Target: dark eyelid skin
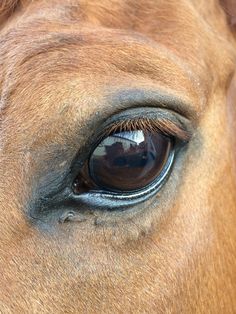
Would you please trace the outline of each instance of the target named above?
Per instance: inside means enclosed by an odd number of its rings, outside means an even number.
[[[198,115],[195,109],[195,107],[190,100],[185,100],[180,98],[173,94],[167,93],[166,91],[156,90],[149,90],[134,88],[132,89],[123,89],[116,92],[111,96],[107,97],[107,101],[111,102],[114,106],[119,108],[122,104],[123,109],[132,108],[149,106],[147,107],[165,108],[173,111],[192,121],[192,123],[198,120]]]

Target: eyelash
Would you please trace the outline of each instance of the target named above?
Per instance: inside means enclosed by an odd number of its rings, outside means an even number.
[[[191,136],[189,132],[180,126],[178,126],[173,122],[169,119],[165,118],[152,119],[147,117],[137,117],[139,118],[120,120],[116,121],[110,125],[108,125],[100,135],[99,140],[116,132],[125,132],[139,130],[146,132],[150,132],[152,133],[156,132],[160,132],[165,135],[170,137],[177,138],[182,141],[188,142]]]

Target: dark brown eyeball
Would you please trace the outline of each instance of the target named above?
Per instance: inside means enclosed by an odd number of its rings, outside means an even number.
[[[93,152],[89,161],[89,173],[91,178],[99,188],[112,191],[119,191],[128,192],[142,189],[154,181],[159,176],[167,161],[172,148],[172,141],[169,137],[157,132],[151,132],[139,130],[138,130],[115,133],[103,139]]]

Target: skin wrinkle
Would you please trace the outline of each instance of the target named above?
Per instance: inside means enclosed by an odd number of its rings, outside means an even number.
[[[0,107],[0,231],[0,312],[23,313],[184,313],[236,313],[236,290],[235,265],[236,240],[235,227],[236,213],[235,150],[235,126],[233,122],[234,86],[232,75],[235,71],[236,44],[233,23],[234,9],[230,0],[221,1],[228,14],[220,6],[218,0],[201,1],[193,0],[143,0],[139,1],[123,0],[80,0],[21,1],[9,17],[12,1],[5,0],[0,20]],[[26,220],[28,201],[37,198],[33,191],[41,184],[46,188],[43,177],[50,183],[50,173],[64,170],[76,153],[84,154],[90,147],[85,147],[86,140],[98,132],[99,125],[115,114],[131,107],[148,106],[150,102],[163,110],[173,110],[190,119],[194,131],[188,145],[178,154],[170,178],[156,196],[128,213],[94,213],[83,223],[56,223],[43,229],[37,228]]]

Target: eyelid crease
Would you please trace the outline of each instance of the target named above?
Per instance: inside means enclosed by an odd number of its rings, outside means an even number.
[[[116,121],[110,125],[109,125],[102,131],[101,137],[105,137],[117,132],[121,132],[139,130],[152,133],[156,132],[160,132],[167,136],[177,137],[180,140],[188,142],[191,138],[191,134],[180,125],[178,125],[169,119],[165,117],[155,118],[141,117],[137,117],[133,119],[127,118],[123,120]]]

